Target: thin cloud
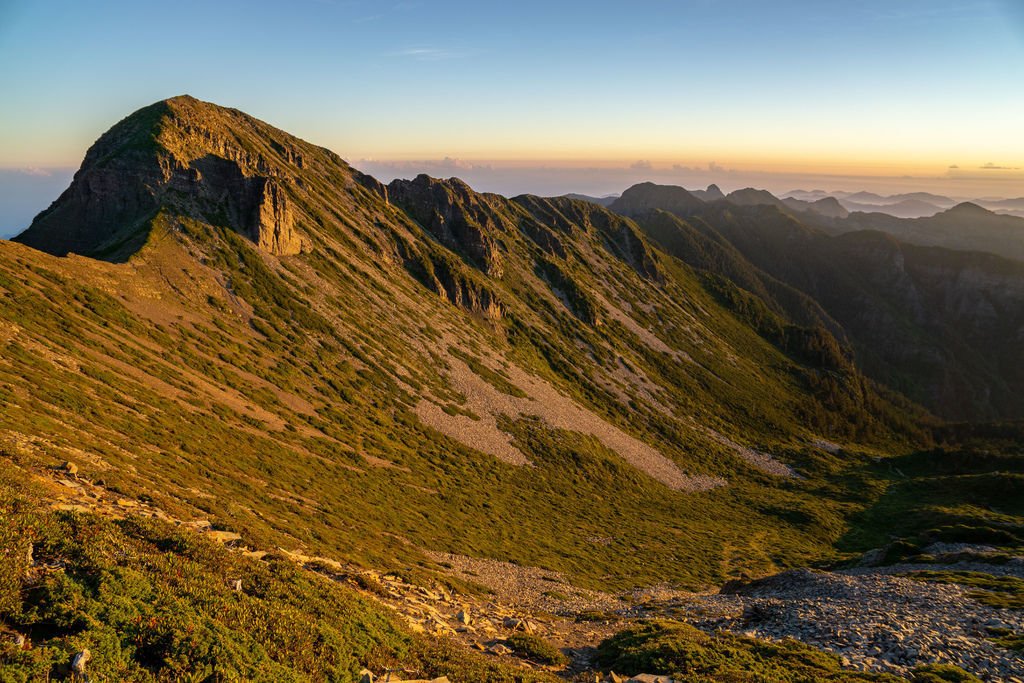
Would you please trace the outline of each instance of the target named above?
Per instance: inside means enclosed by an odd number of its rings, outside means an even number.
[[[22,174],[30,176],[39,177],[48,177],[52,176],[52,172],[46,169],[35,167],[25,167],[27,168],[18,169]]]
[[[639,160],[630,165],[630,169],[637,170],[651,170],[653,167],[650,161],[646,160]]]
[[[414,61],[431,62],[465,58],[468,54],[467,53],[445,48],[427,47],[410,47],[389,54],[389,56],[413,59]]]
[[[492,170],[492,165],[475,163],[448,156],[440,159],[389,161],[380,161],[372,159],[360,159],[357,165],[361,168],[370,169],[375,173],[392,177],[405,177],[422,173],[434,176],[442,176],[457,172],[469,171],[480,172],[488,172]]]
[[[981,170],[1020,170],[1020,167],[1002,166],[990,162],[978,167]]]

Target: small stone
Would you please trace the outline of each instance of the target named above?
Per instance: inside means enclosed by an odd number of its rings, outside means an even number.
[[[506,617],[503,622],[503,626],[508,629],[515,631],[519,631],[527,633],[533,633],[534,629],[532,624],[527,620],[514,617]]]
[[[213,541],[226,544],[240,540],[241,536],[234,532],[218,530],[207,531],[208,537]]]
[[[363,668],[359,673],[359,683],[374,683],[375,679],[373,673],[367,669]]]
[[[78,467],[73,463],[69,461],[66,461],[61,468],[70,475],[76,476],[78,472]]]
[[[72,661],[71,668],[74,673],[79,674],[84,674],[86,670],[86,666],[91,658],[91,654],[88,649],[84,649],[75,655]]]
[[[456,620],[460,623],[467,626],[472,623],[472,619],[470,615],[469,608],[465,607],[456,614]]]

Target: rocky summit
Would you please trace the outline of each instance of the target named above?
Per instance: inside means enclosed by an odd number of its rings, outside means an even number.
[[[2,680],[93,680],[498,681],[856,681],[1021,680],[1024,529],[1024,378],[1019,361],[1024,331],[1024,263],[937,240],[916,244],[913,230],[865,230],[834,201],[784,203],[764,192],[637,185],[606,206],[581,198],[481,194],[457,178],[377,181],[335,155],[238,111],[182,96],[149,105],[116,124],[91,147],[68,189],[0,252],[0,672]],[[975,209],[959,207],[940,220],[987,221]]]

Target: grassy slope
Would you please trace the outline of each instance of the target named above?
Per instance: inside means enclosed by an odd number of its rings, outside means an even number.
[[[694,586],[829,555],[861,493],[842,481],[849,456],[829,456],[807,444],[820,435],[893,446],[896,432],[875,409],[884,405],[850,369],[814,366],[774,345],[713,294],[690,268],[652,249],[632,223],[585,202],[473,195],[463,199],[504,260],[504,277],[486,277],[461,254],[441,245],[333,155],[237,113],[190,101],[172,101],[146,147],[166,156],[165,167],[224,152],[285,179],[308,252],[280,259],[260,253],[232,227],[225,211],[172,190],[145,231],[146,242],[126,263],[112,264],[75,257],[58,260],[13,244],[0,244],[3,360],[0,364],[0,428],[34,441],[34,448],[53,462],[69,459],[126,496],[150,499],[179,518],[206,517],[260,547],[282,546],[379,566],[430,568],[415,546],[515,560],[566,571],[590,586],[623,586],[670,580]],[[412,413],[418,400],[431,395],[450,412],[466,411],[445,375],[452,351],[461,358],[496,356],[534,373],[605,420],[655,447],[688,473],[725,476],[730,486],[707,494],[679,494],[634,470],[593,438],[554,431],[542,422],[514,416],[507,427],[536,468],[514,468],[427,428]],[[758,472],[703,431],[703,425],[796,464],[805,478],[787,481]],[[497,300],[503,315],[486,317],[470,300]],[[584,303],[597,314],[589,323],[578,317]],[[559,300],[551,278],[577,301]],[[588,543],[593,536],[614,539],[608,546]],[[117,145],[103,163],[116,167]],[[678,562],[651,561],[656,554]]]
[[[584,377],[594,367],[567,342],[556,347],[519,324],[506,343],[510,356],[546,375],[621,426],[657,444],[690,471],[726,474],[730,487],[698,496],[675,493],[635,471],[594,440],[556,432],[524,419],[512,428],[539,470],[510,467],[425,429],[409,411],[415,400],[408,387],[444,387],[436,369],[442,356],[424,361],[396,338],[369,335],[359,323],[374,303],[352,304],[358,288],[347,289],[350,305],[333,309],[335,337],[307,335],[316,313],[287,296],[288,271],[261,270],[259,257],[228,273],[237,299],[228,298],[215,280],[219,272],[198,267],[175,246],[142,253],[148,261],[126,266],[60,261],[7,244],[12,253],[0,275],[10,296],[2,314],[19,326],[6,342],[0,385],[6,406],[2,428],[47,439],[37,447],[56,461],[71,457],[84,471],[131,496],[149,498],[180,517],[206,516],[261,546],[299,547],[373,564],[414,562],[414,556],[393,534],[433,548],[501,557],[567,570],[586,581],[619,585],[669,579],[695,584],[712,583],[740,571],[761,571],[826,553],[856,495],[829,481],[844,468],[841,462],[791,439],[802,430],[788,405],[808,405],[784,358],[726,315],[707,316],[735,340],[736,367],[722,358],[724,346],[692,352],[712,373],[666,361],[609,323],[607,338],[666,387],[664,397],[727,433],[758,434],[779,456],[805,465],[806,479],[782,481],[759,473],[679,420],[636,400],[632,409],[611,400]],[[494,330],[443,304],[432,324],[458,324],[463,339],[486,339]],[[168,289],[186,290],[188,299],[163,291],[155,303],[148,288],[164,287],[154,276],[188,269]],[[651,563],[640,550],[678,556],[686,562]],[[363,453],[395,464],[387,469],[369,467]],[[583,538],[614,536],[611,546],[593,546]],[[227,246],[247,255],[249,246],[229,236]],[[246,295],[260,317],[244,318]],[[759,400],[765,392],[787,397],[778,403]],[[582,381],[570,386],[551,366]],[[266,290],[281,292],[276,309]],[[704,296],[701,307],[716,306]]]
[[[0,648],[0,680],[7,682],[65,679],[72,656],[86,647],[90,650],[89,672],[100,680],[137,681],[354,681],[365,664],[377,669],[396,665],[422,676],[448,675],[452,681],[540,682],[558,679],[509,668],[468,653],[444,640],[432,641],[405,631],[383,607],[343,586],[281,559],[263,563],[231,552],[191,531],[141,517],[116,520],[75,512],[54,512],[42,503],[49,495],[32,483],[30,472],[8,463],[0,472],[0,571],[5,579],[0,588],[0,625],[27,637],[34,648],[19,649],[5,635]],[[230,583],[241,577],[243,589],[235,592]]]

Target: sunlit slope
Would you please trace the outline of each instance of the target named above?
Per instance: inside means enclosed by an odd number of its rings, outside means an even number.
[[[911,420],[865,382],[828,331],[784,323],[768,310],[762,322],[782,325],[783,337],[771,337],[688,265],[654,247],[634,222],[586,201],[477,194],[458,180],[414,179],[383,186],[330,153],[240,113],[184,97],[155,104],[121,122],[95,144],[69,190],[18,239],[28,244],[0,243],[1,429],[54,461],[70,460],[128,497],[150,500],[181,518],[207,517],[259,547],[278,546],[384,566],[432,566],[418,552],[425,548],[501,558],[566,570],[582,582],[607,586],[674,580],[696,585],[827,555],[859,498],[857,485],[842,478],[845,459],[825,439],[848,445],[894,445],[919,435]]]

